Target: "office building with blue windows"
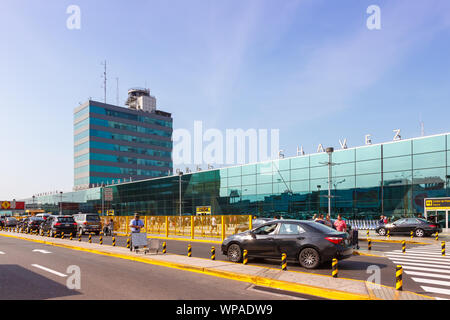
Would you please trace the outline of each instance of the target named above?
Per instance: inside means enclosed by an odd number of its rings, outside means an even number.
[[[170,113],[156,109],[156,100],[147,89],[129,89],[127,102],[128,108],[111,105],[91,100],[74,109],[74,190],[89,188],[95,186],[166,176],[171,174],[173,170],[172,159],[172,126],[173,120]]]

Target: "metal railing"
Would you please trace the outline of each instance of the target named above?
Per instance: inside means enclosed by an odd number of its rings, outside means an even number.
[[[144,223],[144,231],[150,234],[158,235],[167,237],[171,236],[186,237],[193,239],[206,239],[223,240],[228,236],[233,234],[251,229],[252,225],[252,215],[209,215],[207,216],[141,216],[141,219]],[[114,231],[118,234],[129,234],[130,230],[129,225],[134,216],[105,216],[101,218],[104,225],[111,219],[113,219],[114,225]]]

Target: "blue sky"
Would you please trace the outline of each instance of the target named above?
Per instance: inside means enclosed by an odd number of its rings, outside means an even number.
[[[450,69],[450,2],[446,0],[408,1],[355,0],[327,1],[320,0],[174,1],[118,1],[6,0],[0,2],[0,104],[2,119],[0,130],[2,153],[0,159],[0,200],[27,197],[35,193],[59,190],[70,191],[73,184],[73,108],[90,97],[103,101],[101,62],[106,59],[109,67],[108,102],[116,104],[116,77],[119,77],[120,99],[123,104],[128,87],[147,86],[157,98],[159,108],[173,113],[175,128],[192,129],[194,120],[202,120],[206,129],[249,128],[280,129],[280,145],[286,156],[295,155],[297,145],[302,145],[307,153],[315,152],[318,144],[339,147],[339,139],[347,138],[348,146],[364,145],[364,134],[371,134],[374,143],[392,140],[394,129],[401,128],[402,138],[420,136],[419,118],[424,121],[426,134],[449,132]],[[67,6],[75,4],[81,8],[81,30],[70,30],[66,28]],[[381,9],[381,30],[367,30],[368,5],[378,5]]]

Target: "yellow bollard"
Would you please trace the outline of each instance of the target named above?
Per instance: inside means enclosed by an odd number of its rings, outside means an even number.
[[[100,235],[99,244],[102,245],[103,244],[103,240],[102,233],[100,233]]]
[[[70,240],[73,240],[73,233],[70,233]]]
[[[438,232],[436,232],[435,240],[438,241],[439,239]]]
[[[282,253],[281,262],[281,267],[283,271],[286,271],[287,269],[287,257],[286,253]]]
[[[89,234],[89,241],[87,242],[92,243],[92,236],[93,235]]]
[[[247,258],[248,252],[246,249],[244,249],[243,254],[243,264],[246,265],[247,265],[248,261],[248,256]]]
[[[368,250],[370,251],[372,248],[372,243],[371,239],[368,239]]]
[[[396,290],[402,291],[403,287],[402,278],[403,271],[402,266],[398,265],[397,264],[396,271]]]
[[[402,253],[405,253],[406,251],[406,243],[403,239],[402,244]]]
[[[61,239],[64,239],[64,232],[62,232],[61,235]]]
[[[413,231],[411,231],[410,234],[410,238],[413,239]]]
[[[441,244],[441,250],[442,256],[445,256],[445,241],[442,241]]]
[[[192,248],[190,243],[188,246],[188,257],[191,257],[192,255]]]
[[[112,246],[115,246],[116,245],[116,241],[114,235],[112,238]]]
[[[130,246],[130,241],[131,241],[129,237],[127,240],[127,247],[129,250]]]
[[[211,251],[211,260],[215,260],[215,248],[216,247],[212,246]]]
[[[162,253],[165,254],[166,252],[166,242],[162,242],[164,243],[162,245],[163,249]]]
[[[387,238],[390,239],[390,230],[387,230]]]
[[[332,263],[332,276],[333,278],[337,278],[338,276],[338,269],[337,264],[338,266],[338,260],[335,258],[333,258]]]
[[[78,241],[81,242],[81,234],[79,234],[78,237]]]

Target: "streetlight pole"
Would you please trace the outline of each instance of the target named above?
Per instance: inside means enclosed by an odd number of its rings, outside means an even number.
[[[181,184],[183,173],[182,171],[179,171],[179,209],[180,219],[182,215],[182,189]]]
[[[63,193],[64,192],[60,191],[60,215],[62,215],[62,197]]]

